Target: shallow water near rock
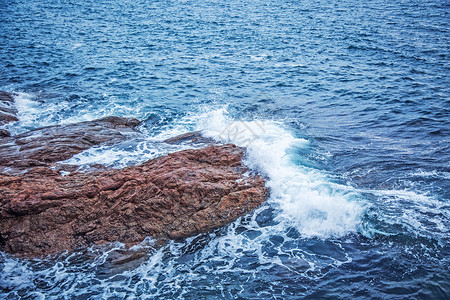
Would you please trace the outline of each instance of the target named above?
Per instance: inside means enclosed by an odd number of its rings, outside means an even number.
[[[181,1],[32,1],[17,0],[4,3],[0,8],[0,90],[15,92],[19,121],[1,126],[13,135],[44,126],[79,122],[114,115],[142,119],[142,137],[116,145],[98,146],[78,154],[64,163],[81,165],[85,170],[98,163],[117,168],[137,164],[169,152],[201,146],[186,143],[166,144],[162,140],[197,129],[206,137],[248,148],[245,164],[265,176],[272,195],[260,208],[225,227],[209,233],[161,246],[149,239],[131,250],[119,243],[62,255],[44,260],[22,260],[0,253],[0,297],[11,299],[139,299],[152,297],[198,299],[208,298],[293,299],[299,298],[446,299],[449,295],[450,162],[449,41],[449,4],[440,0],[387,2],[383,1]]]

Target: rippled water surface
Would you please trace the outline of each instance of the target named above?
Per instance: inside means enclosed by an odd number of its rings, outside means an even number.
[[[450,3],[446,0],[398,1],[312,0],[150,1],[108,1],[4,0],[0,6],[0,90],[15,92],[20,122],[3,126],[14,134],[51,124],[66,124],[111,115],[136,117],[144,122],[140,129],[147,138],[122,145],[94,148],[73,157],[69,162],[86,166],[98,162],[114,167],[135,164],[174,150],[159,143],[163,138],[192,130],[202,130],[205,136],[247,147],[246,164],[265,175],[272,196],[256,211],[217,231],[158,247],[150,239],[130,250],[120,243],[43,260],[20,260],[0,252],[0,299],[96,299],[187,298],[295,299],[299,298],[448,299],[450,292],[450,162],[449,136],[450,130],[449,65],[450,43]]]

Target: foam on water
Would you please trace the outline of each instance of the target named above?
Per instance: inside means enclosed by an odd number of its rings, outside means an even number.
[[[130,103],[122,103],[112,96],[105,94],[97,101],[86,103],[82,97],[76,100],[61,99],[61,96],[56,100],[47,99],[47,97],[42,97],[46,100],[39,99],[43,96],[36,94],[12,91],[15,101],[15,105],[18,111],[18,122],[10,123],[3,126],[13,134],[19,134],[25,131],[46,126],[61,125],[92,120],[113,115],[126,117],[133,116],[144,120],[146,112],[146,107],[142,105],[130,106]],[[70,114],[66,113],[70,110]]]
[[[393,226],[399,224],[405,227],[408,232],[413,235],[431,238],[437,238],[438,242],[448,239],[450,220],[450,214],[448,209],[449,204],[425,193],[422,193],[411,190],[376,190],[372,189],[370,190],[359,190],[360,193],[368,193],[377,197],[378,207],[383,212],[376,215],[379,220]],[[373,233],[369,231],[363,232],[370,236]],[[390,235],[389,229],[385,232],[380,233]],[[432,232],[429,231],[432,227]]]
[[[80,166],[82,170],[89,170],[90,166],[98,164],[114,168],[121,168],[142,163],[148,160],[173,152],[191,148],[193,148],[185,145],[170,145],[156,141],[152,141],[152,139],[147,140],[129,141],[110,146],[95,146],[78,154],[60,163]]]
[[[142,162],[149,159],[175,151],[196,147],[192,145],[169,145],[160,142],[164,139],[194,130],[200,130],[204,136],[212,138],[221,143],[233,143],[246,149],[245,163],[252,169],[261,173],[267,177],[267,185],[271,190],[271,196],[269,202],[282,212],[277,217],[278,221],[295,226],[304,237],[310,237],[314,236],[323,238],[341,236],[358,229],[363,206],[358,195],[351,187],[338,184],[332,181],[323,170],[319,170],[296,163],[298,150],[303,150],[309,146],[308,140],[295,137],[281,122],[270,120],[262,120],[256,119],[248,121],[234,119],[228,112],[227,107],[207,106],[198,111],[189,113],[167,126],[159,134],[151,136],[148,132],[146,140],[133,143],[128,141],[123,145],[103,147],[95,147],[79,154],[64,162],[71,164],[86,165],[100,163],[115,167],[121,167]]]
[[[33,128],[35,124],[39,123],[38,119],[40,115],[42,115],[43,111],[41,107],[39,107],[39,103],[32,100],[33,96],[32,94],[21,92],[14,92],[13,95],[15,103],[17,110],[17,115],[20,122],[9,123],[3,126],[6,128],[13,134],[17,134],[22,132],[28,127]]]
[[[424,171],[419,169],[414,172],[411,172],[410,176],[420,177],[418,178],[426,177],[435,178],[450,179],[450,172],[440,172],[436,170],[430,171]]]
[[[280,207],[282,211],[278,218],[288,223],[295,224],[301,234],[308,237],[315,236],[321,237],[342,236],[349,232],[357,230],[363,208],[361,203],[357,201],[358,195],[347,186],[343,186],[333,182],[329,179],[324,171],[301,165],[295,164],[296,150],[307,148],[309,144],[307,140],[295,137],[281,122],[266,120],[237,121],[230,116],[225,108],[205,112],[200,115],[197,128],[202,131],[205,136],[213,138],[221,142],[230,142],[247,149],[246,164],[268,177],[267,185],[271,190],[270,201]]]

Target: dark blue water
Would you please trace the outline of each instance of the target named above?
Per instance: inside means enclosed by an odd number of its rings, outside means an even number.
[[[209,298],[294,299],[299,298],[448,299],[450,292],[450,152],[449,145],[450,123],[450,3],[444,0],[374,1],[291,1],[287,0],[225,1],[111,1],[1,0],[0,7],[0,90],[15,92],[20,121],[4,127],[15,133],[46,125],[70,123],[110,115],[136,117],[144,122],[140,130],[149,138],[110,148],[94,148],[72,159],[85,166],[98,161],[114,167],[132,164],[171,151],[154,142],[173,134],[199,129],[218,140],[229,141],[248,148],[247,164],[266,175],[273,195],[261,208],[220,230],[158,248],[150,240],[133,250],[146,256],[121,265],[110,263],[125,245],[117,244],[44,260],[26,261],[0,253],[0,297],[11,299],[139,299],[149,297],[199,299]]]

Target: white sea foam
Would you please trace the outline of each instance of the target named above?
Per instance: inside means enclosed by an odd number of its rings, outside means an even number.
[[[124,142],[119,144],[107,146],[98,146],[90,148],[62,162],[64,164],[71,164],[81,166],[81,170],[85,169],[89,170],[89,166],[99,164],[109,167],[117,168],[121,168],[142,163],[146,161],[169,153],[186,149],[191,147],[184,145],[170,145],[157,141],[153,142],[151,138],[149,140],[133,142],[135,141]]]
[[[36,95],[30,93],[18,92],[14,92],[13,94],[18,115],[19,122],[7,125],[8,129],[14,134],[18,134],[22,132],[31,129],[58,124],[56,117],[60,115],[63,110],[67,108],[67,103],[63,101],[58,103],[48,103],[44,105],[36,100]]]
[[[17,116],[20,122],[16,123],[10,123],[5,126],[12,134],[17,134],[21,132],[23,128],[28,126],[31,127],[36,123],[38,118],[42,111],[39,107],[39,103],[32,100],[33,96],[32,94],[20,92],[16,92],[12,94],[14,95],[15,105],[17,109]]]
[[[282,123],[270,120],[255,120],[247,121],[236,120],[229,116],[226,107],[213,110],[208,110],[196,116],[197,129],[202,131],[205,136],[213,138],[221,142],[230,142],[247,149],[246,164],[268,177],[267,185],[271,190],[270,202],[280,207],[282,212],[277,218],[295,226],[303,236],[316,236],[320,237],[341,236],[349,232],[357,230],[363,208],[360,203],[355,201],[357,195],[349,187],[340,185],[332,182],[323,171],[296,164],[294,160],[296,155],[296,150],[310,146],[307,140],[295,137]]]
[[[446,179],[450,179],[450,172],[440,172],[436,170],[432,171],[425,171],[423,170],[419,169],[414,172],[411,172],[410,175],[413,176],[420,177],[439,178]]]
[[[271,55],[264,53],[260,53],[262,54],[250,55],[250,59],[253,61],[261,61],[266,59]]]
[[[142,118],[146,113],[146,107],[141,105],[136,107],[127,103],[120,102],[112,96],[104,95],[105,99],[101,99],[97,102],[93,102],[89,105],[83,105],[83,102],[79,102],[73,103],[67,100],[42,102],[36,100],[38,96],[30,93],[18,92],[14,92],[13,95],[15,100],[15,104],[18,111],[18,116],[19,122],[12,124],[7,124],[5,127],[9,129],[14,135],[30,129],[54,125],[61,125],[93,120],[111,115],[128,117],[133,115],[137,118]],[[67,111],[72,111],[71,115],[67,115]]]
[[[394,189],[390,190],[360,189],[359,193],[369,193],[378,197],[377,201],[380,209],[384,212],[377,217],[389,224],[401,224],[407,227],[411,233],[417,235],[430,236],[430,228],[434,228],[431,235],[445,239],[449,232],[450,216],[448,209],[448,203],[437,199],[431,195],[410,190],[405,189],[401,190]]]
[[[25,120],[30,118],[30,116],[36,115],[40,113],[40,109],[37,107],[38,103],[32,100],[32,94],[31,94],[20,92],[16,93],[14,93],[14,98],[15,102],[18,112],[19,119],[25,119]]]

